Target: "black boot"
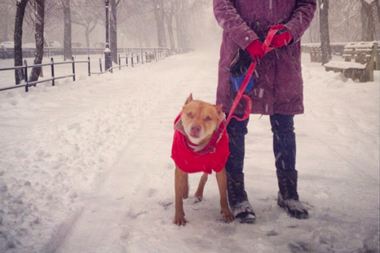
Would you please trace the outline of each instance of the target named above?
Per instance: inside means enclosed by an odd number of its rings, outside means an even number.
[[[238,174],[231,174],[227,173],[227,183],[228,199],[232,214],[235,215],[233,216],[241,222],[239,223],[254,223],[256,218],[255,214],[248,200],[247,194],[244,187],[244,173]]]
[[[308,219],[308,212],[299,200],[299,197],[297,191],[297,182],[298,174],[296,170],[292,171],[277,171],[277,175],[279,188],[278,198],[277,202],[279,206],[285,209],[290,216],[295,218],[302,219]]]

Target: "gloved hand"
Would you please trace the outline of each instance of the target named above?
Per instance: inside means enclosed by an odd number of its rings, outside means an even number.
[[[275,36],[274,36],[270,45],[270,47],[276,48],[280,48],[289,44],[292,40],[293,39],[291,34],[284,25],[278,24],[280,25],[271,26],[270,29],[272,30],[277,29],[278,31]]]
[[[248,45],[246,49],[248,51],[252,58],[254,62],[258,62],[262,59],[265,54],[265,53],[262,48],[262,44],[260,40],[256,39],[258,40],[255,40]]]

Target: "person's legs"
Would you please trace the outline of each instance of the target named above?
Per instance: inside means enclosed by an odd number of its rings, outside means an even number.
[[[297,218],[308,218],[308,212],[299,201],[299,198],[297,190],[298,173],[296,169],[296,137],[294,131],[294,115],[287,115],[275,114],[270,117],[273,135],[273,147],[275,159],[275,162],[279,188],[278,201],[278,205],[286,210],[290,216]]]
[[[234,214],[235,218],[240,219],[240,222],[245,223],[253,223],[255,219],[255,215],[253,210],[248,200],[248,197],[244,185],[244,176],[243,169],[244,165],[245,147],[245,136],[248,132],[247,127],[249,120],[239,121],[232,119],[228,125],[227,130],[229,137],[229,143],[230,155],[228,159],[226,164],[227,180],[227,187],[229,204],[231,208],[232,213]]]
[[[272,128],[273,136],[273,148],[275,156],[275,161],[276,169],[282,171],[295,171],[296,155],[296,137],[294,131],[294,115],[287,115],[275,114],[270,116],[270,120]]]

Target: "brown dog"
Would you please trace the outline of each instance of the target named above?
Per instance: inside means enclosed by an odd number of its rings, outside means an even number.
[[[176,164],[175,175],[175,215],[173,223],[181,226],[187,223],[183,207],[183,198],[187,198],[189,193],[188,177],[188,173],[203,172],[198,188],[195,195],[201,201],[203,197],[203,192],[208,176],[213,170],[215,171],[220,195],[220,203],[223,220],[228,223],[234,220],[234,218],[230,211],[227,200],[226,189],[227,183],[226,172],[224,166],[229,155],[227,134],[224,128],[224,115],[222,111],[222,106],[217,106],[198,100],[194,100],[191,93],[183,108],[182,113],[178,116],[175,122],[175,129],[172,152],[172,157]]]

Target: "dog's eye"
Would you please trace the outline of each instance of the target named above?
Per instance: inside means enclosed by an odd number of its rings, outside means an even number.
[[[212,121],[212,118],[209,116],[208,115],[205,119],[205,121]]]
[[[187,115],[189,118],[193,118],[194,116],[192,112],[188,112]]]

